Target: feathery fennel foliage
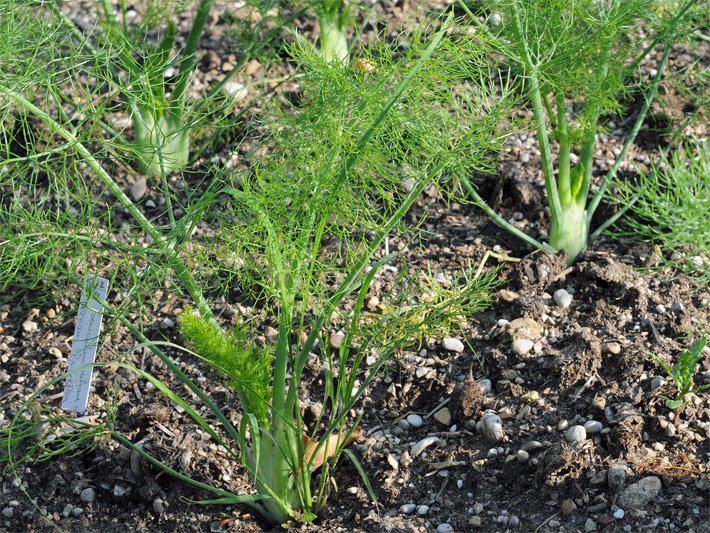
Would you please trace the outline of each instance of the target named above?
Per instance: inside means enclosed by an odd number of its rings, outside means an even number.
[[[107,136],[101,115],[113,108],[102,99],[86,99],[103,108],[100,114],[78,114],[60,81],[85,74],[81,67],[68,73],[59,57],[41,76],[16,67],[32,54],[10,55],[12,66],[0,75],[1,120],[17,125],[18,115],[27,114],[31,129],[19,122],[20,134],[4,139],[3,152],[10,154],[0,175],[7,226],[25,210],[33,215],[16,242],[11,228],[7,235],[17,251],[32,243],[41,223],[52,225],[64,241],[85,251],[86,269],[96,254],[106,269],[123,259],[141,290],[149,291],[154,274],[189,296],[200,315],[188,310],[180,319],[186,342],[202,357],[227,374],[242,402],[243,414],[238,429],[165,353],[126,317],[127,311],[108,304],[104,307],[149,348],[204,403],[226,433],[220,435],[201,414],[154,376],[127,365],[187,412],[213,439],[241,461],[253,479],[256,493],[239,495],[193,480],[155,458],[113,430],[112,436],[170,474],[219,496],[213,503],[249,504],[274,524],[313,520],[329,496],[332,470],[344,453],[363,471],[346,447],[359,432],[359,420],[350,413],[388,359],[432,319],[441,320],[446,304],[401,323],[402,335],[379,337],[380,328],[397,319],[397,311],[386,313],[363,327],[360,321],[366,294],[381,268],[395,257],[380,250],[386,237],[398,229],[425,186],[450,181],[454,170],[489,170],[492,153],[501,145],[496,126],[510,104],[505,94],[497,94],[480,50],[462,48],[443,30],[425,29],[410,37],[406,51],[383,44],[365,54],[373,68],[367,72],[345,65],[336,68],[309,47],[295,48],[294,55],[305,71],[301,100],[291,109],[270,113],[263,125],[262,149],[250,153],[250,168],[234,172],[216,172],[211,181],[176,192],[163,171],[160,186],[166,202],[155,216],[129,198],[113,177],[112,162],[104,156],[123,146],[121,135]],[[242,335],[221,328],[194,270],[193,247],[202,247],[216,263],[238,257],[242,266],[233,273],[240,283],[258,285],[278,323],[278,338],[272,353],[253,349]],[[323,361],[323,416],[311,427],[304,426],[298,391],[306,364],[314,354]],[[340,350],[331,350],[326,339],[332,317],[346,299],[354,300],[353,313]],[[34,37],[45,37],[56,43],[57,26],[28,17],[26,22],[38,25]],[[31,131],[46,156],[18,148],[16,141]],[[73,208],[84,218],[82,226],[60,227]],[[36,48],[38,40],[30,41],[39,64],[57,50]],[[25,260],[14,279],[27,279],[36,268]],[[85,80],[96,96],[109,77]],[[68,32],[65,46],[88,47],[87,42]],[[471,285],[472,290],[487,291],[493,279],[489,276]],[[24,172],[38,161],[46,165],[30,180]],[[75,178],[82,184],[76,196],[67,195]],[[205,238],[196,228],[203,222],[213,229]],[[47,264],[46,270],[62,270],[60,258]],[[375,363],[364,368],[363,361],[374,353]],[[16,268],[9,255],[0,264]]]
[[[495,133],[500,115],[510,102],[492,99],[487,77],[469,78],[471,65],[486,65],[478,52],[458,48],[442,31],[432,35],[420,31],[403,55],[384,43],[364,54],[374,69],[366,73],[354,67],[334,67],[310,46],[298,46],[292,51],[302,70],[301,97],[292,110],[271,112],[263,125],[270,151],[264,155],[252,154],[252,168],[225,177],[229,202],[209,223],[219,222],[220,230],[211,243],[240,257],[243,266],[234,276],[244,284],[257,283],[278,323],[267,421],[261,419],[246,406],[239,441],[243,462],[253,478],[260,499],[251,503],[273,523],[311,520],[326,501],[330,489],[329,474],[358,430],[359,421],[350,418],[351,411],[390,356],[429,324],[443,320],[449,308],[446,301],[435,301],[429,310],[423,306],[405,317],[398,308],[374,317],[363,317],[363,305],[370,286],[384,264],[394,259],[379,250],[386,236],[396,230],[425,185],[444,183],[461,166],[481,170],[489,166],[492,153],[502,141]],[[323,390],[311,392],[323,399],[323,416],[313,427],[306,427],[301,417],[299,386],[307,361],[316,354],[324,363]],[[331,351],[327,338],[334,314],[347,298],[352,305],[341,349]],[[468,284],[473,293],[459,305],[481,306],[494,280],[490,275]],[[211,358],[195,339],[195,331],[182,327],[185,338],[199,355]],[[231,354],[228,331],[214,351]],[[362,363],[374,353],[376,362],[367,368]],[[319,486],[311,486],[316,471],[321,471]],[[398,333],[382,335],[391,323]],[[455,82],[461,86],[458,93],[446,87]],[[190,324],[196,318],[183,315],[182,324]],[[461,114],[472,120],[461,122]]]
[[[484,16],[489,15],[487,24],[479,23],[478,29],[485,37],[477,40],[510,65],[512,73],[519,75],[523,91],[531,104],[550,213],[549,244],[540,242],[514,228],[492,210],[477,193],[465,176],[462,180],[473,200],[490,215],[496,223],[536,248],[566,252],[570,263],[586,248],[592,218],[611,180],[615,175],[642,125],[659,84],[673,43],[686,32],[700,2],[688,0],[679,4],[646,0],[581,0],[570,3],[559,0],[511,0],[507,2],[486,2]],[[592,190],[595,149],[602,116],[622,111],[621,98],[629,93],[631,78],[641,61],[658,46],[663,50],[655,78],[642,89],[644,103],[622,149],[596,190]],[[558,152],[553,154],[552,145],[557,144]],[[477,16],[464,6],[475,21]]]
[[[658,164],[654,165],[649,172],[641,172],[637,180],[629,181],[615,180],[614,185],[618,191],[614,201],[620,209],[626,209],[623,221],[614,231],[614,235],[620,238],[654,243],[660,246],[669,263],[695,280],[700,287],[706,287],[710,279],[710,226],[707,215],[710,211],[710,156],[707,144],[694,146],[687,145],[673,151],[672,156],[663,156]],[[680,259],[672,259],[680,254]]]
[[[118,131],[115,119],[125,118],[126,104],[129,108],[143,98],[159,98],[162,92],[141,92],[138,81],[129,82],[115,62],[135,61],[135,75],[155,78],[171,55],[152,46],[128,46],[155,24],[163,24],[175,14],[163,9],[165,2],[149,2],[139,29],[129,25],[117,38],[131,40],[120,47],[109,41],[110,26],[85,35],[64,13],[60,2],[0,0],[0,150],[0,284],[20,290],[66,285],[82,277],[76,275],[89,264],[115,272],[118,293],[134,295],[125,305],[136,304],[141,315],[157,286],[175,284],[165,253],[176,261],[186,240],[186,232],[193,230],[207,206],[213,202],[215,188],[209,175],[190,175],[188,188],[182,178],[148,180],[149,193],[157,186],[163,201],[147,212],[128,197],[125,183],[137,179],[126,164],[134,162],[135,150],[122,131]],[[191,277],[183,264],[179,278]],[[194,282],[188,282],[191,293],[196,294]],[[99,11],[111,5],[97,4]],[[206,304],[202,316],[210,315]]]
[[[247,412],[254,414],[260,423],[264,423],[268,418],[267,403],[270,391],[271,366],[273,358],[273,351],[270,347],[262,348],[258,347],[249,339],[247,331],[236,328],[222,335],[216,333],[211,325],[194,312],[191,307],[186,307],[180,315],[179,323],[182,336],[189,341],[189,348],[204,357],[218,369],[229,376],[229,385],[238,392],[243,409]]]

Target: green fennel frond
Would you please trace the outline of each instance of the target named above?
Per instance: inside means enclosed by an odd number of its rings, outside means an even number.
[[[229,384],[239,395],[245,412],[254,414],[261,424],[268,419],[268,404],[266,399],[270,394],[271,363],[273,358],[272,349],[258,347],[247,340],[246,332],[237,327],[229,333],[217,332],[214,327],[187,306],[179,318],[180,332],[192,350],[209,361],[213,366],[226,374],[229,378]]]

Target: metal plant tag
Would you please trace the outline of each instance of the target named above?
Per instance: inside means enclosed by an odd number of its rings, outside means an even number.
[[[85,278],[84,289],[81,296],[80,305],[76,320],[68,371],[61,408],[65,410],[84,414],[87,407],[93,367],[89,366],[94,362],[97,351],[103,316],[103,306],[100,302],[105,301],[109,284],[108,280],[88,274]]]

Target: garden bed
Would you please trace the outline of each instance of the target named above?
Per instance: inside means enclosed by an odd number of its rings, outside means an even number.
[[[489,251],[521,262],[500,261],[499,280],[490,307],[466,319],[449,337],[427,337],[395,355],[356,408],[362,416],[360,436],[351,447],[366,471],[378,500],[374,503],[354,465],[341,458],[328,504],[314,523],[297,527],[305,531],[691,531],[710,532],[710,394],[688,395],[688,405],[676,413],[665,407],[662,395],[673,396],[676,387],[647,353],[651,352],[669,362],[706,332],[710,317],[710,295],[690,279],[660,261],[654,245],[601,237],[570,267],[564,256],[535,253],[495,225],[476,207],[444,199],[431,187],[421,195],[409,216],[425,230],[419,243],[393,237],[387,246],[402,250],[401,257],[377,274],[365,304],[373,314],[400,271],[428,271],[445,286],[454,272],[479,264]],[[96,440],[94,448],[74,456],[59,455],[46,462],[21,464],[17,471],[4,473],[0,487],[0,532],[51,530],[50,521],[66,531],[263,531],[271,528],[247,507],[196,504],[210,496],[164,473],[109,437]],[[87,413],[99,416],[115,405],[115,429],[180,472],[237,494],[253,491],[247,473],[178,407],[141,377],[110,364],[96,369]],[[38,306],[34,294],[17,291],[18,297],[0,308],[0,400],[6,421],[30,394],[66,371],[76,307],[59,287],[54,298]],[[480,189],[505,217],[534,235],[544,232],[545,208],[535,137],[519,134],[508,138],[495,184]],[[701,41],[696,49],[676,45],[669,59],[670,82],[663,82],[660,99],[651,109],[650,125],[669,124],[686,114],[693,99],[677,87],[694,84],[710,59],[708,41]],[[147,348],[131,351],[136,339],[120,324],[112,329],[98,358],[108,363],[119,356],[181,391],[182,386]],[[168,348],[169,354],[235,424],[241,413],[237,397],[209,367]],[[155,294],[151,321],[143,327],[146,337],[181,343],[176,317],[190,301],[167,292]],[[275,343],[274,325],[236,291],[214,306],[225,325],[245,317],[254,319],[259,345]],[[670,131],[646,126],[627,159],[647,170],[669,138]],[[595,174],[605,171],[631,125],[632,118],[607,120],[607,133],[595,156]],[[317,416],[319,404],[318,360],[307,364],[302,388],[305,423]],[[118,182],[148,215],[160,202],[160,192],[147,186],[137,194],[135,174],[119,170]],[[210,61],[196,83],[209,83],[231,59],[215,40]],[[386,2],[380,7],[384,23],[396,24],[415,11],[407,2]],[[233,79],[242,87],[250,87],[267,71],[254,61]],[[203,160],[238,165],[239,152],[227,142]],[[710,383],[710,357],[706,350],[696,383]],[[684,132],[690,139],[707,140],[701,119]],[[289,82],[276,92],[289,99],[298,93],[298,82]],[[59,404],[62,382],[48,390],[48,405]],[[184,400],[199,410],[197,398],[184,389]],[[288,69],[276,65],[268,76],[283,76]],[[657,57],[651,55],[641,69],[652,69]],[[210,240],[210,228],[200,228],[200,239]],[[225,35],[218,16],[214,36]],[[633,117],[638,103],[630,102],[627,116]],[[490,257],[483,268],[491,271],[497,261]],[[495,412],[501,425],[484,415]],[[629,163],[621,171],[635,172]]]

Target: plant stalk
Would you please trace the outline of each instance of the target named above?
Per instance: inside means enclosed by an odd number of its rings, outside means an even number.
[[[143,214],[128,197],[87,148],[70,132],[46,113],[21,95],[12,90],[0,87],[0,92],[35,115],[58,135],[75,147],[76,151],[86,163],[113,194],[153,242],[162,248],[170,264],[197,306],[203,317],[221,332],[221,328],[203,294],[191,273],[175,251],[165,244],[164,236]]]

